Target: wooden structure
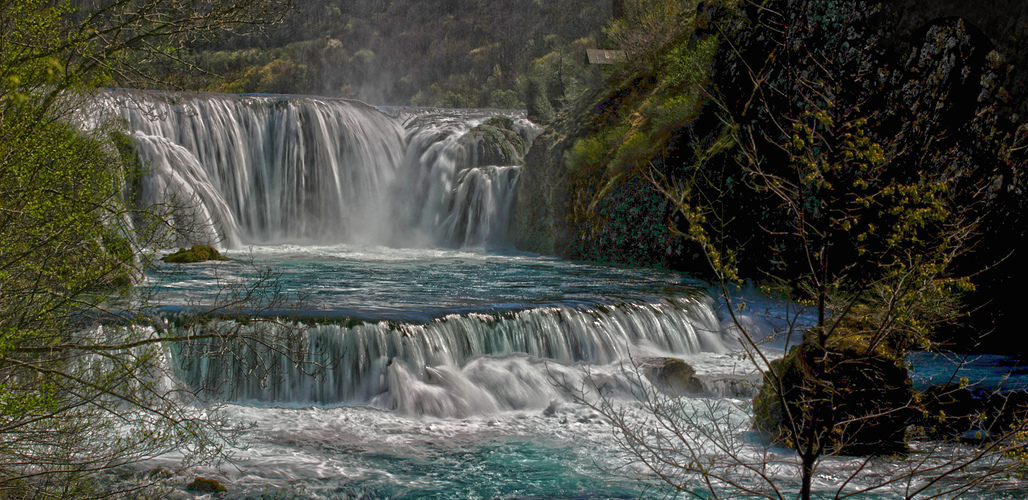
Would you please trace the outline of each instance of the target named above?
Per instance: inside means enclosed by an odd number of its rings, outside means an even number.
[[[610,64],[623,63],[627,61],[626,51],[617,50],[587,49],[588,62],[591,64]]]

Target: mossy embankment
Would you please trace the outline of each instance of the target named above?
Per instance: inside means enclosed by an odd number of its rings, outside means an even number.
[[[515,209],[512,233],[518,248],[566,257],[633,265],[679,265],[686,247],[683,240],[672,233],[667,220],[673,210],[668,199],[653,189],[649,175],[693,163],[693,152],[671,148],[684,135],[697,139],[689,133],[701,122],[717,135],[719,128],[708,122],[717,118],[706,112],[708,93],[721,37],[702,28],[708,21],[702,13],[689,20],[690,25],[679,38],[638,65],[620,69],[612,77],[610,87],[594,89],[577,102],[562,111],[535,142],[527,156]]]

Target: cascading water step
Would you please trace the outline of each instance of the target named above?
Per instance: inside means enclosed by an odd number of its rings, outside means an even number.
[[[168,234],[165,245],[214,244],[230,248],[273,243],[327,244],[348,243],[400,246],[504,247],[507,217],[519,171],[520,155],[481,156],[483,147],[522,152],[539,129],[515,112],[512,119],[497,112],[424,112],[406,122],[357,101],[300,97],[157,93],[109,91],[100,99],[128,125],[144,170],[139,177],[137,204],[172,222],[179,234]],[[482,164],[483,158],[512,161],[510,165]]]

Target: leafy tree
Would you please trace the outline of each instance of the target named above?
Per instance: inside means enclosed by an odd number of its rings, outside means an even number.
[[[165,344],[175,342],[200,343],[194,349],[211,352],[234,348],[275,349],[302,363],[302,354],[295,350],[296,329],[267,327],[275,320],[259,320],[247,326],[217,327],[202,314],[171,329],[146,319],[144,294],[128,295],[150,264],[136,249],[162,244],[136,229],[164,223],[131,209],[131,181],[142,172],[128,142],[99,111],[87,108],[96,85],[146,84],[160,65],[173,64],[190,44],[223,31],[252,28],[279,9],[275,4],[254,0],[224,2],[166,0],[77,2],[56,0],[0,0],[0,328],[0,496],[7,498],[92,498],[160,494],[153,487],[170,479],[159,473],[129,481],[104,480],[111,470],[171,451],[184,453],[183,467],[223,460],[230,430],[217,420],[217,407],[195,406],[199,399],[175,383],[167,366]],[[227,302],[218,306],[281,307],[270,274],[258,270],[249,285],[226,290]]]

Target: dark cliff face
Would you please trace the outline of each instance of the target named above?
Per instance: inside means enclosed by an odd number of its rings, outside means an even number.
[[[533,142],[532,146],[526,155],[515,198],[509,236],[517,248],[542,254],[568,257],[569,220],[570,180],[563,163],[564,152],[571,147],[575,139],[587,133],[592,110],[589,104],[597,99],[597,93],[593,92],[576,103],[576,107],[567,109],[560,113]]]
[[[750,33],[739,40],[745,59],[750,62],[775,59],[767,68],[764,95],[771,95],[768,106],[733,109],[734,118],[769,140],[760,145],[770,163],[782,161],[771,144],[775,137],[772,115],[804,107],[802,82],[817,79],[839,82],[835,107],[867,117],[870,136],[886,148],[888,160],[886,180],[910,183],[920,179],[945,180],[957,194],[954,204],[970,207],[968,217],[979,218],[973,249],[953,262],[955,275],[970,275],[978,290],[965,295],[966,310],[972,312],[963,324],[938,333],[949,338],[961,349],[970,349],[981,340],[984,349],[994,351],[1016,326],[1013,289],[1028,279],[1028,267],[1019,264],[1018,252],[1028,248],[1028,207],[1024,192],[1028,128],[1024,119],[1026,72],[1010,62],[1022,58],[1023,33],[1028,14],[1023,6],[1007,10],[1008,22],[998,22],[993,10],[1002,10],[1010,2],[978,2],[973,12],[964,5],[929,2],[903,1],[881,3],[865,2],[791,2],[775,2],[773,11],[784,12],[792,29],[764,37]],[[722,57],[714,83],[725,95],[749,95],[753,88],[738,66],[739,58]],[[780,257],[766,250],[775,242],[758,239],[746,247],[747,275],[760,276],[760,265]],[[734,231],[738,234],[768,234],[758,229],[774,228],[778,217],[774,213],[755,224],[743,218]],[[991,31],[987,31],[958,14],[982,20]],[[752,211],[760,201],[750,199]]]
[[[833,107],[866,117],[868,134],[887,150],[889,179],[907,182],[919,178],[942,179],[968,194],[962,202],[976,203],[974,213],[981,217],[974,252],[955,262],[956,273],[974,273],[978,291],[966,298],[973,315],[954,335],[963,340],[991,330],[1003,331],[1013,327],[1013,287],[1026,281],[1028,270],[1018,254],[1028,247],[1028,215],[1023,174],[1028,157],[1028,127],[1024,118],[1028,108],[1028,3],[1008,0],[977,2],[914,0],[870,1],[779,0],[767,2],[766,8],[732,13],[712,2],[699,8],[700,26],[719,25],[722,38],[707,87],[722,97],[734,123],[767,140],[756,148],[768,163],[785,161],[774,144],[780,135],[775,116],[794,113],[808,105],[811,80],[832,88]],[[710,142],[720,124],[710,106],[683,123],[657,149],[661,156],[621,168],[582,172],[570,168],[566,157],[578,139],[601,130],[611,109],[624,116],[633,114],[632,85],[623,85],[563,111],[528,153],[517,197],[512,231],[518,248],[561,256],[702,270],[702,261],[689,246],[666,230],[670,208],[635,173],[651,167],[672,178],[695,160],[696,145]],[[767,210],[761,195],[739,186],[717,186],[733,211],[729,238],[743,250],[744,273],[758,278],[772,261],[782,261],[767,230],[779,222],[778,214]],[[706,168],[719,168],[723,178],[733,178],[737,152],[729,150],[704,160]],[[755,93],[750,71],[762,68],[760,92]],[[709,37],[710,28],[691,35]],[[763,99],[764,106],[753,106],[754,97]],[[776,272],[788,271],[787,261]]]

